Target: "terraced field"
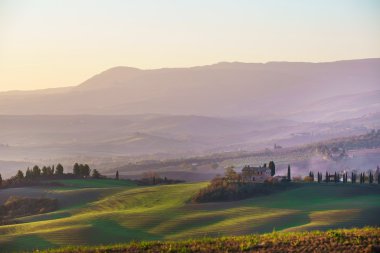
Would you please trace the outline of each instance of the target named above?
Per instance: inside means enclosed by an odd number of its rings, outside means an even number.
[[[0,226],[0,249],[6,252],[17,250],[29,250],[33,248],[49,248],[67,245],[94,245],[127,242],[133,240],[173,240],[211,236],[238,235],[279,231],[302,231],[307,230],[370,226],[380,226],[380,220],[377,216],[380,211],[380,185],[305,184],[297,188],[276,194],[234,202],[195,204],[189,202],[189,198],[208,183],[193,183],[145,187],[138,187],[130,183],[122,183],[112,180],[108,182],[97,180],[82,182],[67,182],[70,188],[48,189],[57,195],[71,193],[70,200],[85,190],[95,191],[99,193],[96,198],[83,198],[80,204],[68,205],[53,213],[23,218],[19,220],[26,223],[4,226]]]

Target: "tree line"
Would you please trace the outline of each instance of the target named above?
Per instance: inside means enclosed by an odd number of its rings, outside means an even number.
[[[319,183],[325,182],[326,183],[340,183],[338,182],[346,183],[350,182],[353,184],[358,183],[362,184],[367,183],[371,184],[376,182],[376,180],[379,185],[380,183],[380,167],[378,166],[377,165],[377,169],[375,173],[374,173],[370,170],[368,173],[362,172],[358,174],[355,172],[347,173],[349,172],[340,173],[338,172],[330,173],[326,171],[324,174],[318,171],[315,179],[314,172],[310,171],[308,176],[307,176],[302,180],[306,182],[313,182],[315,181]],[[296,179],[297,178],[293,178],[293,181],[302,181],[300,178]]]
[[[84,164],[76,163],[73,166],[72,172],[65,173],[63,165],[59,163],[55,166],[42,166],[41,168],[37,165],[33,166],[30,170],[29,166],[24,173],[22,170],[18,170],[16,174],[8,179],[4,180],[0,173],[0,187],[5,188],[10,187],[32,185],[39,185],[41,180],[58,179],[76,179],[83,178],[81,179],[92,178],[97,178],[95,179],[105,178],[105,176],[101,175],[99,171],[95,169],[92,170],[88,164]]]

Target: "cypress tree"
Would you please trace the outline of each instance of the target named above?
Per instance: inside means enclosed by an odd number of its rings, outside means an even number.
[[[29,167],[28,167],[25,174],[25,178],[29,179],[33,177],[33,174]]]
[[[291,181],[291,172],[290,165],[288,165],[287,179],[289,181]]]
[[[326,183],[330,182],[329,181],[329,175],[327,171],[326,170],[325,179]]]
[[[115,179],[118,180],[119,180],[119,173],[117,169]]]
[[[2,186],[2,182],[3,180],[1,174],[0,175],[0,188]]]
[[[275,163],[272,161],[270,161],[269,164],[269,168],[271,171],[271,176],[273,177],[275,174]]]
[[[372,171],[370,171],[369,178],[369,183],[372,184],[373,182],[373,178]]]
[[[309,173],[309,176],[312,180],[314,183],[314,174],[311,170]]]

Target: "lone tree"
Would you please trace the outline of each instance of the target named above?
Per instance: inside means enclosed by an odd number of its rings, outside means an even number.
[[[270,161],[269,164],[269,168],[271,171],[271,176],[274,176],[275,174],[275,163],[272,161]]]
[[[291,181],[291,169],[289,164],[288,166],[287,179],[287,181]]]
[[[118,180],[119,180],[119,173],[117,169],[115,179]]]
[[[2,186],[2,182],[3,180],[1,174],[0,175],[0,188]]]

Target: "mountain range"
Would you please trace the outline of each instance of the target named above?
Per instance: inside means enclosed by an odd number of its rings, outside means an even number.
[[[121,115],[142,114],[191,115],[227,117],[245,117],[258,116],[262,118],[282,118],[287,117],[301,121],[320,121],[352,118],[379,111],[380,85],[380,59],[364,59],[322,63],[277,62],[262,63],[222,63],[206,66],[187,68],[172,68],[145,70],[127,67],[114,67],[90,78],[77,86],[44,90],[0,92],[0,115],[23,115],[48,114],[52,115],[73,114]]]

